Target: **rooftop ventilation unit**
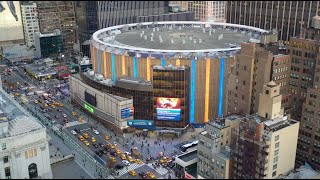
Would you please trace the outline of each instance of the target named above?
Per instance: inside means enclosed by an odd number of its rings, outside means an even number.
[[[173,38],[172,40],[171,38],[171,44],[175,43],[174,42]]]

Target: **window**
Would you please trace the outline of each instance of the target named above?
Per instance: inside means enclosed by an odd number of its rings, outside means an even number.
[[[279,151],[280,150],[275,150],[274,153],[274,155],[278,155]]]
[[[7,148],[6,147],[6,143],[2,143],[2,150],[6,150]]]
[[[266,90],[266,94],[269,94],[269,90]]]
[[[3,162],[6,163],[8,163],[9,159],[9,157],[8,156],[4,156],[3,158]]]
[[[275,157],[273,163],[277,163],[278,161],[278,157]]]
[[[277,164],[276,164],[274,165],[273,166],[273,170],[277,169]]]
[[[3,170],[5,170],[5,178],[7,179],[11,179],[11,176],[10,167],[7,167]]]
[[[276,176],[276,172],[275,170],[272,174],[272,177]]]
[[[37,149],[30,149],[32,150],[25,151],[25,158],[29,158],[35,156],[37,156]]]
[[[245,83],[247,82],[243,81],[243,85],[247,84]]]
[[[278,148],[279,146],[279,142],[278,142],[275,144],[275,148]]]
[[[244,66],[244,70],[248,69],[246,68],[248,67]]]
[[[279,135],[275,136],[275,141],[278,141],[279,139]]]

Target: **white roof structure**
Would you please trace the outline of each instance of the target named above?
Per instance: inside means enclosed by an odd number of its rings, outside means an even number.
[[[25,116],[19,116],[9,122],[9,132],[10,136],[14,136],[26,133],[40,129],[44,128],[34,119],[36,118]]]

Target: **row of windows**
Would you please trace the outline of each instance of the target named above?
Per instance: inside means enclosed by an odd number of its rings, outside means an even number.
[[[274,68],[273,73],[278,73],[288,71],[288,67],[281,67],[283,68],[275,69]]]
[[[286,74],[282,74],[284,75],[276,76],[272,79],[274,79],[274,81],[283,79],[287,77],[287,75]]]

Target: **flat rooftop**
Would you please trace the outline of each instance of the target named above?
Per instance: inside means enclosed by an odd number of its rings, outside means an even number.
[[[197,158],[197,150],[196,150],[194,151],[193,151],[189,153],[183,154],[175,158],[178,158],[185,162],[187,162]]]
[[[203,32],[203,28],[191,27],[182,27],[181,30],[177,27],[155,27],[157,28],[139,29],[141,30],[136,29],[125,32],[115,35],[114,40],[109,41],[101,40],[109,43],[117,45],[123,45],[135,47],[152,49],[175,50],[192,50],[215,49],[224,48],[239,47],[241,42],[248,42],[251,38],[249,35],[238,32],[232,30],[224,29],[211,29],[211,33],[209,33],[210,29],[205,27],[205,32]],[[150,38],[153,37],[153,40]]]
[[[38,121],[25,110],[12,100],[9,95],[5,93],[1,88],[0,90],[0,109],[2,112],[7,114],[8,126],[8,132],[6,135],[6,137],[14,136],[18,135],[37,130],[43,129],[45,127],[44,126],[37,122]],[[0,135],[0,138],[4,138],[3,136],[1,137]]]

